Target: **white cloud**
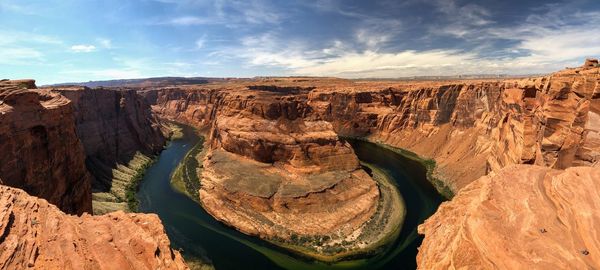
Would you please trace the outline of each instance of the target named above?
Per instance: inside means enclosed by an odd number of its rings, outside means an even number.
[[[113,48],[112,41],[112,40],[105,38],[98,38],[97,41],[100,45],[102,47],[106,49],[110,49]]]
[[[180,16],[152,23],[152,24],[182,26],[205,25],[221,25],[231,28],[247,27],[248,24],[258,25],[263,24],[277,24],[283,19],[285,11],[277,10],[275,6],[268,3],[262,0],[228,0],[200,1],[182,1],[160,0],[154,0],[162,3],[175,5],[180,10],[203,12],[204,16],[192,15]]]
[[[195,43],[195,48],[198,49],[202,49],[204,46],[206,41],[206,37],[204,34],[203,36],[197,39]]]
[[[79,45],[74,45],[70,47],[71,51],[78,53],[87,53],[92,52],[96,50],[96,46],[92,45],[85,45],[81,44]]]
[[[17,48],[6,47],[4,48],[0,48],[0,64],[17,65],[28,65],[34,62],[42,60],[43,54],[39,51],[31,48],[27,48],[23,47]]]
[[[168,24],[184,26],[198,25],[209,24],[213,24],[216,22],[215,21],[204,18],[193,16],[184,16],[180,17],[174,18],[168,21]]]
[[[29,32],[17,31],[10,30],[0,29],[0,46],[11,44],[23,45],[25,43],[32,43],[48,45],[59,45],[63,43],[63,41],[57,37],[46,35]]]
[[[28,6],[23,3],[19,3],[17,4],[18,1],[8,0],[4,0],[0,1],[0,11],[13,12],[22,14],[27,15],[34,15],[36,10],[36,9],[30,6]]]
[[[376,50],[393,40],[399,32],[401,34],[402,26],[402,22],[398,20],[394,19],[366,18],[362,20],[361,25],[356,29],[354,34],[356,41],[366,46],[367,50]]]
[[[54,46],[58,46],[62,44],[62,41],[56,37],[27,32],[0,29],[0,63],[8,65],[24,65],[36,63],[44,60],[44,53],[41,51],[47,51]],[[40,49],[42,46],[44,50]]]

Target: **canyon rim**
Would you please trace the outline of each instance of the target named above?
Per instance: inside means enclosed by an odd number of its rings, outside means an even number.
[[[600,269],[600,130],[600,38],[600,5],[594,1],[506,1],[499,3],[466,0],[388,1],[163,1],[0,1],[0,269]]]

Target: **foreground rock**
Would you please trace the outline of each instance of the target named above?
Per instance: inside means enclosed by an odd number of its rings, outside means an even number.
[[[43,198],[56,205],[65,212],[75,214],[80,214],[84,212],[91,212],[91,177],[85,166],[85,152],[76,133],[74,118],[74,113],[70,100],[58,94],[45,90],[34,89],[36,83],[32,80],[11,81],[3,80],[0,84],[0,180],[0,184],[21,188],[33,195]]]
[[[443,203],[437,212],[423,224],[419,226],[419,233],[426,235],[417,258],[419,269],[600,269],[600,236],[597,225],[600,221],[600,169],[587,167],[574,167],[562,171],[537,166],[513,165],[502,170],[494,176],[485,176],[464,187],[452,201]]]
[[[153,214],[128,214],[117,212],[101,216],[92,216],[85,214],[80,217],[65,214],[45,200],[32,197],[21,190],[0,185],[0,233],[2,237],[0,243],[0,269],[163,269],[187,269],[180,253],[169,248],[170,243],[157,216]]]

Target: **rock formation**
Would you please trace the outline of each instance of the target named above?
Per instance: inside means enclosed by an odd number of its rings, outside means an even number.
[[[314,223],[303,217],[303,213],[315,213],[331,204],[326,198],[335,198],[335,194],[362,194],[343,197],[359,206],[354,212],[340,211],[344,217],[353,216],[351,227],[356,227],[373,213],[370,208],[378,197],[371,190],[374,184],[356,170],[356,159],[350,148],[338,141],[338,135],[366,138],[373,141],[408,149],[437,161],[436,175],[455,192],[482,176],[494,174],[513,164],[531,164],[561,170],[574,166],[597,166],[600,159],[600,68],[590,59],[582,68],[569,69],[546,76],[527,79],[446,81],[358,81],[306,78],[281,78],[206,84],[202,86],[169,87],[141,92],[159,115],[165,118],[190,124],[208,131],[210,152],[205,159],[200,196],[205,208],[217,218],[249,234],[280,237],[284,227],[294,233],[311,235],[328,231],[339,226],[329,222],[328,216],[316,216],[325,222]],[[352,172],[353,177],[332,178],[330,172]],[[331,184],[335,189],[329,194],[321,192]],[[250,175],[241,175],[237,169],[255,172]]]
[[[0,185],[0,223],[0,269],[188,269],[178,251],[170,249],[170,243],[157,216],[153,214],[128,214],[117,212],[101,216],[92,216],[85,214],[79,217],[65,214],[45,200],[33,197],[21,190]]]
[[[419,232],[426,236],[419,250],[417,260],[419,269],[600,269],[600,237],[597,231],[597,226],[600,222],[600,169],[588,167],[572,167],[563,171],[538,166],[512,165],[500,171],[495,176],[485,176],[462,188],[452,201],[443,203],[435,214],[419,227]]]
[[[86,165],[94,177],[92,184],[94,203],[94,213],[100,214],[117,210],[127,210],[126,190],[137,175],[151,161],[151,157],[158,154],[165,144],[166,140],[161,130],[161,124],[152,113],[149,105],[134,90],[114,89],[92,89],[85,87],[64,87],[51,89],[54,92],[59,93],[71,101],[75,111],[75,119],[77,134],[83,144],[86,155]]]
[[[600,68],[586,64],[583,68],[569,69],[540,78],[503,80],[403,82],[357,82],[344,80],[296,79],[279,79],[258,83],[244,81],[236,83],[212,84],[201,87],[171,87],[142,93],[161,117],[191,124],[198,127],[211,127],[222,111],[232,107],[242,108],[251,104],[262,104],[252,108],[254,114],[271,121],[282,115],[286,118],[315,122],[323,121],[331,123],[335,133],[346,136],[356,136],[411,150],[423,156],[436,159],[438,165],[437,172],[455,192],[477,178],[512,164],[535,164],[559,169],[574,166],[590,166],[600,161],[600,145],[598,125],[600,109]],[[256,95],[256,88],[265,91],[271,88],[287,92],[283,95],[271,95],[272,102],[266,102]],[[219,120],[217,126],[226,121],[230,124],[235,121]],[[238,98],[238,103],[226,100]]]
[[[374,214],[377,209],[379,194],[375,181],[359,167],[359,163],[350,145],[340,141],[331,124],[325,121],[304,118],[309,112],[306,103],[306,93],[299,95],[304,89],[273,88],[248,90],[244,87],[229,91],[221,91],[208,88],[202,91],[190,91],[178,89],[169,89],[155,93],[149,92],[145,93],[155,108],[159,113],[167,118],[210,130],[208,143],[211,149],[204,160],[200,198],[205,209],[218,219],[246,233],[269,239],[290,239],[294,236],[327,236],[339,233],[345,237],[359,230]]]
[[[91,178],[85,166],[85,153],[76,133],[74,112],[70,101],[61,95],[45,90],[32,89],[36,87],[33,80],[13,81],[0,81],[0,154],[0,184],[21,188],[33,195],[46,199],[67,213],[78,214],[85,212],[91,212]]]

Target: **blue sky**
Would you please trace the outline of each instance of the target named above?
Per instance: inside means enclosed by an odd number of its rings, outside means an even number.
[[[275,75],[279,76],[298,75],[334,76],[351,78],[370,77],[396,77],[420,75],[495,74],[526,74],[547,72],[581,64],[584,57],[600,57],[600,0],[547,1],[523,0],[516,1],[416,0],[400,1],[386,0],[376,1],[330,0],[311,1],[225,0],[79,0],[0,0],[0,78],[34,78],[41,84],[78,81],[165,76],[245,77]]]

